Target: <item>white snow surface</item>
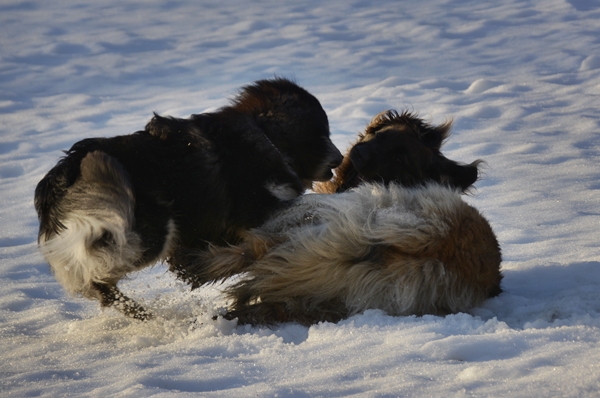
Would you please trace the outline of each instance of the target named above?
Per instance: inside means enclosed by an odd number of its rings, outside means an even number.
[[[280,1],[81,1],[3,0],[0,5],[0,396],[245,397],[434,396],[595,397],[600,395],[600,0],[564,0]],[[273,76],[291,77],[320,99],[328,114],[334,142],[343,152],[376,113],[387,109],[412,110],[434,124],[454,118],[453,135],[444,147],[447,157],[466,162],[481,158],[488,164],[474,194],[465,199],[484,213],[497,234],[503,250],[504,293],[468,313],[441,317],[391,317],[374,309],[336,324],[324,323],[308,327],[288,323],[271,328],[238,326],[235,321],[212,320],[212,316],[226,305],[217,286],[191,292],[161,265],[134,274],[121,288],[160,315],[146,324],[130,320],[111,309],[101,311],[98,303],[68,296],[54,278],[36,246],[38,223],[32,202],[35,185],[73,143],[87,137],[127,134],[142,129],[154,112],[182,117],[223,107],[242,85]]]

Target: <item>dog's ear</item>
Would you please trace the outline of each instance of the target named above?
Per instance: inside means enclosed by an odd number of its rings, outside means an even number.
[[[378,131],[387,126],[403,122],[401,121],[402,116],[398,114],[396,110],[387,110],[380,113],[373,117],[371,121],[365,130],[364,134],[360,133],[358,142],[362,142],[370,140]]]
[[[48,175],[38,183],[35,192],[34,205],[37,212],[40,224],[38,242],[43,235],[47,239],[52,235],[60,233],[65,227],[61,220],[62,216],[59,204],[66,191],[64,182],[64,178],[52,178],[52,175]]]
[[[438,126],[432,127],[425,125],[424,130],[421,134],[421,138],[424,144],[429,148],[434,150],[439,151],[444,142],[449,138],[450,134],[450,130],[452,126],[452,120],[450,120]]]
[[[105,205],[109,203],[125,215],[124,218],[130,220],[135,204],[133,189],[129,176],[119,161],[111,156],[101,151],[95,151],[87,154],[81,162],[81,179],[76,183],[78,188],[77,193],[73,193],[69,196],[73,201],[79,203],[78,206],[84,206],[91,209],[97,206]]]
[[[82,179],[89,183],[102,184],[125,187],[129,187],[128,178],[125,171],[120,163],[115,159],[104,152],[100,151],[89,152],[82,160],[80,167]]]
[[[38,184],[35,191],[34,204],[40,223],[38,239],[44,236],[47,240],[51,235],[59,233],[66,228],[61,221],[63,217],[61,202],[69,188],[79,176],[79,159],[71,157],[72,152],[67,152],[67,156],[63,157],[55,167],[50,170]]]
[[[174,134],[178,133],[180,136],[185,129],[185,120],[171,117],[163,117],[155,113],[154,112],[154,117],[149,121],[145,127],[145,131],[151,135],[163,141],[172,138]]]
[[[479,178],[479,166],[482,162],[480,159],[470,164],[460,164],[451,160],[444,158],[440,173],[442,181],[446,183],[452,187],[457,188],[464,192],[468,191]]]

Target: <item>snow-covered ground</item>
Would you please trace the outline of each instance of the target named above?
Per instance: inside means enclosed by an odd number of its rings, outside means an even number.
[[[0,396],[294,396],[468,396],[575,397],[598,396],[600,388],[600,0],[545,0],[301,1],[82,1],[2,0],[0,10]],[[442,317],[391,317],[373,310],[336,324],[320,324],[308,328],[290,323],[271,328],[237,327],[235,322],[210,320],[217,309],[225,305],[215,286],[190,292],[160,265],[139,273],[124,283],[123,290],[143,301],[161,317],[144,325],[127,319],[112,310],[100,311],[99,304],[65,295],[35,247],[38,224],[33,205],[34,186],[73,143],[86,137],[126,134],[142,128],[154,112],[182,117],[221,107],[243,84],[276,75],[293,78],[320,99],[329,116],[334,141],[343,151],[376,113],[389,108],[414,110],[435,124],[454,117],[454,134],[444,148],[449,158],[469,162],[482,157],[488,165],[474,195],[465,199],[487,215],[503,248],[504,293],[468,313]]]

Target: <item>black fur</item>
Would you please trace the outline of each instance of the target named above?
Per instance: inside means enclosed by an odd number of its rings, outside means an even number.
[[[303,192],[315,180],[325,181],[331,177],[331,169],[341,164],[342,156],[330,141],[327,117],[317,99],[294,83],[284,79],[261,80],[243,89],[230,105],[212,113],[202,114],[183,119],[155,116],[142,131],[124,136],[85,139],[75,144],[37,186],[35,194],[35,205],[40,221],[39,239],[41,247],[49,240],[64,233],[66,220],[78,211],[88,211],[90,207],[76,208],[87,199],[74,191],[88,185],[100,192],[116,182],[99,185],[83,179],[80,167],[84,159],[93,166],[103,162],[110,163],[102,173],[121,173],[121,188],[133,194],[133,222],[130,227],[136,243],[128,248],[137,252],[134,268],[139,268],[156,262],[160,256],[170,256],[171,269],[187,282],[186,269],[176,261],[187,249],[203,249],[210,242],[220,244],[237,242],[240,231],[259,226],[272,213]],[[147,318],[143,309],[120,293],[115,284],[130,270],[117,271],[109,280],[93,280],[85,287],[71,289],[88,297],[99,299],[104,307],[115,301],[125,302],[120,310],[127,315],[142,319]],[[96,249],[108,251],[114,240],[109,230],[91,233],[86,248],[91,257]],[[175,225],[176,239],[168,244],[171,222]],[[99,175],[98,180],[111,180]]]
[[[465,192],[469,190],[479,177],[479,165],[483,162],[478,160],[468,164],[462,164],[447,158],[441,153],[441,147],[450,134],[451,122],[435,126],[427,124],[415,114],[407,112],[399,113],[393,110],[389,110],[374,117],[364,133],[360,134],[357,141],[348,152],[343,162],[336,170],[336,175],[333,180],[315,185],[315,191],[322,193],[343,192],[358,185],[362,182],[378,182],[386,184],[394,182],[407,187],[415,187],[431,182],[440,183]]]

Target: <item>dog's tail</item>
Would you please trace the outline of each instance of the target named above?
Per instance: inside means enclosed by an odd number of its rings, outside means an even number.
[[[40,226],[39,245],[42,253],[51,266],[55,276],[68,292],[100,300],[104,305],[108,305],[104,294],[96,288],[98,284],[116,288],[116,284],[123,276],[139,267],[140,259],[142,255],[141,240],[132,230],[134,219],[134,201],[133,190],[127,174],[120,163],[112,157],[101,151],[94,151],[86,154],[81,161],[76,157],[66,158],[42,180],[36,191],[36,205],[40,218]],[[73,183],[69,185],[64,181],[66,170],[78,170],[78,175]]]

